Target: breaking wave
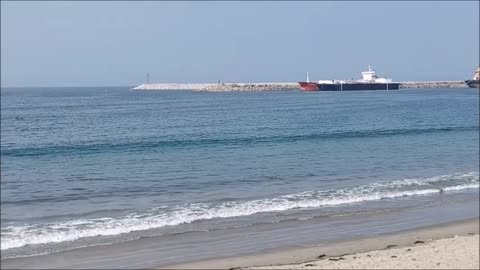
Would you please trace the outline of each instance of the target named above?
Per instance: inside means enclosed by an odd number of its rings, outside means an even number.
[[[171,208],[163,207],[153,208],[144,212],[133,213],[119,217],[109,217],[86,219],[80,219],[64,222],[18,226],[9,226],[1,229],[1,250],[23,247],[29,245],[56,243],[76,240],[82,238],[98,236],[109,236],[189,223],[201,220],[247,216],[261,213],[281,211],[302,208],[315,208],[341,205],[402,197],[424,195],[468,189],[479,188],[479,175],[475,173],[465,173],[424,178],[408,179],[386,182],[381,182],[344,189],[311,191],[284,195],[276,197],[244,201],[231,201],[219,203],[201,203],[181,205]]]

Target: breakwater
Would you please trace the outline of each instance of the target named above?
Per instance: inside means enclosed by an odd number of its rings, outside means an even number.
[[[469,86],[463,81],[405,81],[400,83],[400,88],[466,88]]]
[[[265,82],[261,83],[184,83],[161,83],[143,84],[133,88],[133,90],[181,90],[204,91],[218,92],[237,91],[281,91],[298,90],[300,88],[297,82]],[[468,87],[464,81],[405,81],[400,83],[400,88],[464,88]]]
[[[218,84],[210,83],[163,83],[147,84],[143,84],[132,89],[135,90],[183,90],[206,91],[213,91],[211,92],[220,91],[222,92],[227,91],[278,91],[295,90],[299,89],[298,83],[294,82],[266,82],[264,83],[222,83]]]

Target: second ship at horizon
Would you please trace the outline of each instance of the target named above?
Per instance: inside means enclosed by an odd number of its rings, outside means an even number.
[[[398,82],[394,82],[390,79],[377,77],[375,71],[369,66],[368,70],[361,73],[362,79],[354,81],[332,80],[321,80],[317,82],[310,82],[307,74],[307,81],[303,82],[299,82],[301,89],[305,91],[345,91],[368,90],[398,90],[400,85]]]

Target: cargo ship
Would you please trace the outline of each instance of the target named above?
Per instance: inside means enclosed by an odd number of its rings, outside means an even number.
[[[480,66],[475,72],[472,80],[466,80],[465,83],[471,88],[480,88]]]
[[[311,91],[345,91],[368,90],[398,90],[400,83],[394,82],[390,79],[378,77],[373,69],[369,66],[367,71],[360,72],[363,78],[355,81],[351,80],[321,80],[316,83],[316,87],[313,87],[309,81],[305,82],[299,82],[300,86],[302,90]]]
[[[302,90],[307,91],[318,91],[317,83],[315,82],[310,82],[309,80],[309,76],[307,71],[306,77],[306,81],[300,82],[298,82]]]

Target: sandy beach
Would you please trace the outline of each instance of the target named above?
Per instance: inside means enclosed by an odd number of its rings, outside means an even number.
[[[433,241],[429,243],[418,241],[415,245],[399,248],[393,245],[386,249],[326,258],[326,257],[313,261],[300,264],[279,265],[275,266],[253,267],[248,269],[480,269],[479,260],[479,235],[458,236]]]
[[[300,247],[250,256],[207,261],[188,264],[168,266],[164,268],[191,269],[228,269],[232,268],[251,269],[479,269],[479,219],[467,220],[432,226],[392,234],[327,244],[310,247]]]

